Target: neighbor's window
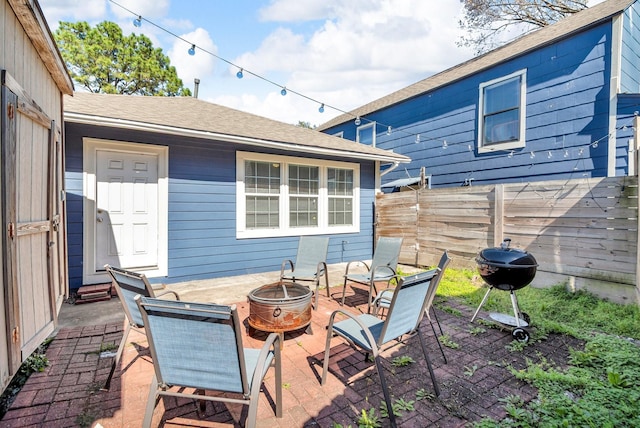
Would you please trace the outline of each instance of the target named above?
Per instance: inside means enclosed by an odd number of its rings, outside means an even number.
[[[362,144],[369,145],[375,147],[376,145],[376,137],[375,133],[376,127],[376,122],[371,122],[364,125],[357,127],[356,141]]]
[[[525,105],[526,83],[526,70],[522,70],[510,75],[481,84],[479,88],[479,117],[478,152],[484,152],[525,147]]]
[[[242,152],[237,153],[237,237],[245,238],[330,233],[350,233],[359,231],[359,165],[345,162],[326,161]]]

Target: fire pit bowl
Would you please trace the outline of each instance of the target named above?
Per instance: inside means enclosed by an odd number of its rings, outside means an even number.
[[[521,289],[531,283],[535,276],[538,265],[536,259],[529,253],[520,249],[509,248],[510,239],[505,239],[500,247],[482,249],[476,258],[479,274],[487,284],[501,290],[508,291]]]
[[[248,296],[250,307],[250,314],[248,320],[249,325],[257,330],[280,333],[297,330],[309,326],[311,320],[312,292],[308,287],[295,283],[284,282],[269,284],[258,288],[251,291]]]

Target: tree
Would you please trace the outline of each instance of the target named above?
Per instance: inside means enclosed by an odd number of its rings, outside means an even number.
[[[91,92],[113,94],[175,96],[191,96],[191,91],[183,86],[182,80],[178,78],[175,67],[171,66],[169,58],[158,48],[154,48],[150,39],[144,35],[136,35],[124,36],[120,27],[112,22],[105,21],[92,27],[86,22],[61,22],[54,35],[62,56],[74,81]]]
[[[466,35],[461,37],[458,42],[458,46],[466,46],[474,48],[476,54],[484,53],[500,45],[500,38],[507,30],[514,29],[524,32],[552,24],[567,16],[587,8],[587,0],[461,0],[464,7],[463,17],[459,22],[460,28],[466,31]]]

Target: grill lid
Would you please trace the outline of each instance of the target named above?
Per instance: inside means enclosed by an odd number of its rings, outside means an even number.
[[[503,242],[500,247],[487,248],[480,251],[476,259],[478,264],[484,264],[496,267],[513,268],[530,268],[538,266],[536,259],[529,253],[519,249],[509,248],[511,240],[507,238]]]

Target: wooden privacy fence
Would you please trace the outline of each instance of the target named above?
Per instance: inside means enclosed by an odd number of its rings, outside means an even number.
[[[475,258],[480,249],[499,245],[504,238],[512,238],[511,247],[529,251],[538,261],[539,267],[532,285],[542,287],[563,283],[572,289],[584,288],[598,295],[618,302],[639,303],[638,279],[638,177],[597,178],[434,189],[425,189],[378,195],[376,201],[376,236],[399,236],[404,237],[400,263],[424,266],[436,265],[444,249],[448,250],[453,259],[453,266],[476,269]]]

